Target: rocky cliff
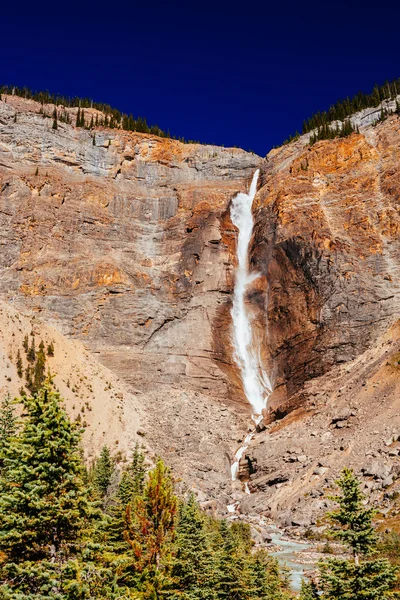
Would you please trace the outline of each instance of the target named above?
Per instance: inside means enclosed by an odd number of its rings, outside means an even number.
[[[321,490],[330,482],[340,461],[359,465],[360,445],[355,441],[349,450],[348,438],[360,439],[377,453],[390,438],[400,434],[399,407],[398,329],[400,272],[399,236],[400,220],[400,120],[396,115],[373,127],[370,122],[348,138],[307,145],[306,137],[270,153],[265,160],[241,150],[182,143],[149,135],[105,129],[86,131],[60,122],[56,131],[35,102],[7,96],[0,103],[0,224],[2,247],[0,262],[0,297],[18,311],[33,316],[80,344],[119,379],[129,396],[123,419],[116,419],[112,427],[116,438],[127,439],[126,423],[132,423],[129,440],[136,439],[140,413],[140,437],[154,453],[161,453],[187,485],[195,486],[202,500],[216,499],[222,508],[233,496],[242,502],[242,510],[288,516],[304,495]],[[230,315],[234,277],[236,233],[228,212],[233,195],[248,188],[254,169],[261,168],[261,185],[254,203],[255,226],[250,256],[252,267],[261,273],[246,298],[254,313],[253,327],[262,345],[262,357],[275,387],[262,427],[241,463],[241,479],[248,479],[252,495],[243,497],[240,481],[232,486],[229,477],[231,459],[248,426],[250,413],[232,355]],[[87,433],[85,442],[97,451],[101,440]],[[371,415],[377,413],[378,422],[370,432]],[[341,410],[355,413],[335,421]]]

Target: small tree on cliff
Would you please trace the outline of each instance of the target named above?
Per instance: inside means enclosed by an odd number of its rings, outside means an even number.
[[[339,509],[327,514],[334,526],[330,533],[334,537],[340,540],[352,552],[352,560],[346,560],[333,558],[320,563],[320,586],[323,593],[321,597],[338,600],[381,600],[390,596],[396,581],[396,567],[392,566],[388,560],[370,558],[376,551],[377,537],[372,524],[372,519],[375,514],[375,510],[364,506],[363,502],[365,497],[360,488],[360,483],[355,476],[352,470],[345,468],[337,482],[341,493],[330,498],[339,504]]]

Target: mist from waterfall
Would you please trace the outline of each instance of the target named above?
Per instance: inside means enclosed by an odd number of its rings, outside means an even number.
[[[271,391],[271,384],[268,376],[263,369],[260,358],[260,349],[254,346],[252,326],[252,318],[246,307],[246,293],[250,284],[259,277],[259,273],[249,271],[248,262],[248,252],[253,230],[252,204],[256,193],[259,174],[258,168],[254,174],[248,194],[240,193],[233,199],[230,212],[232,223],[238,228],[237,257],[237,263],[236,276],[231,314],[233,323],[234,358],[240,370],[241,376],[246,397],[251,406],[255,415],[260,415],[265,407]]]

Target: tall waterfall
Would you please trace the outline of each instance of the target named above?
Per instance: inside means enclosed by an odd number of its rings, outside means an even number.
[[[271,384],[268,376],[263,369],[260,357],[260,350],[253,342],[252,317],[247,308],[245,299],[248,286],[259,277],[259,273],[249,271],[248,251],[253,229],[252,205],[257,189],[259,170],[255,170],[248,194],[240,193],[233,199],[231,209],[231,221],[239,229],[237,247],[237,266],[232,309],[231,313],[233,324],[234,357],[240,371],[246,397],[253,410],[253,419],[257,423],[271,393]],[[255,431],[251,431],[246,437],[243,444],[236,453],[234,462],[231,467],[232,479],[236,479],[240,460],[254,435]]]
[[[237,266],[232,309],[231,314],[233,322],[233,338],[235,353],[234,358],[240,369],[243,384],[246,397],[251,406],[255,415],[260,415],[271,392],[271,385],[268,376],[264,371],[261,364],[259,348],[254,348],[251,316],[246,308],[245,298],[248,286],[260,276],[257,272],[250,273],[248,266],[248,250],[253,228],[252,204],[256,193],[259,170],[255,170],[248,195],[240,192],[233,200],[231,210],[231,219],[233,223],[239,230],[237,246]]]

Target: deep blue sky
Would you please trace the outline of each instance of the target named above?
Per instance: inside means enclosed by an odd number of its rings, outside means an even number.
[[[303,120],[316,110],[326,108],[340,97],[371,89],[373,84],[400,77],[399,8],[396,2],[390,0],[369,8],[366,1],[306,2],[250,1],[237,4],[225,0],[176,2],[143,0],[139,2],[48,2],[35,3],[8,2],[2,7],[1,28],[0,81],[72,95],[89,96],[136,115],[146,116],[147,120],[186,138],[230,146],[237,145],[263,154],[301,126]]]

